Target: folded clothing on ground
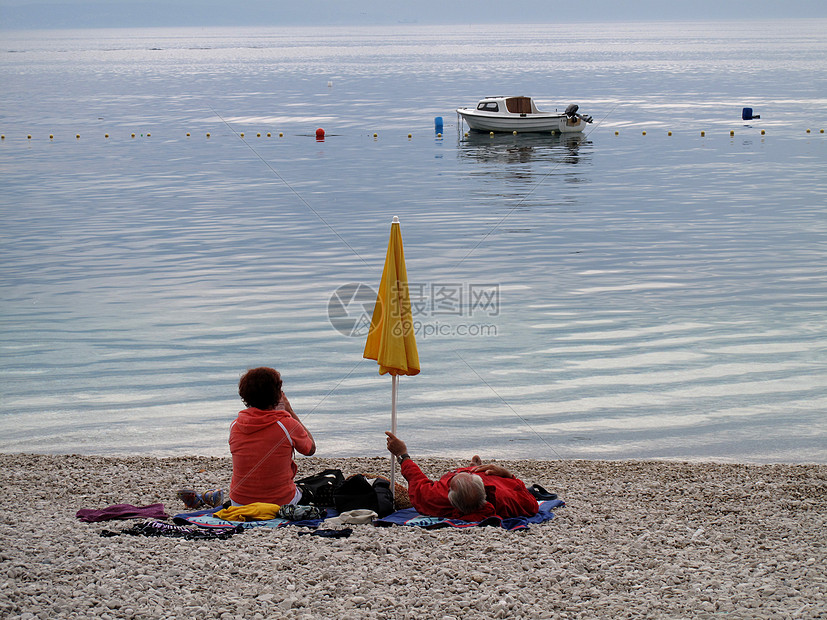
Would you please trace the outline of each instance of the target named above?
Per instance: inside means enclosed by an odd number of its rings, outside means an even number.
[[[158,503],[140,507],[129,504],[119,504],[111,505],[103,509],[81,509],[77,511],[76,517],[85,522],[97,522],[109,520],[119,520],[139,518],[156,519],[166,519],[170,516],[166,514],[162,503]]]
[[[263,521],[277,518],[281,505],[260,502],[256,502],[240,506],[231,506],[214,513],[215,517],[229,521]]]

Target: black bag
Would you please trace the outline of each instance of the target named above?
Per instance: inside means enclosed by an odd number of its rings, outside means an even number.
[[[344,512],[357,509],[367,509],[372,510],[382,517],[394,512],[393,499],[389,481],[379,478],[374,481],[373,486],[361,473],[348,478],[334,493],[336,509],[340,512]]]
[[[344,481],[344,477],[340,469],[327,469],[319,473],[295,481],[296,486],[300,488],[302,492],[302,498],[299,502],[303,505],[312,505],[326,507],[335,505],[334,492]]]

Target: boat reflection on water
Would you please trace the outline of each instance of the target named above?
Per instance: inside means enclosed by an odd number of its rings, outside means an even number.
[[[502,163],[511,164],[526,163],[538,160],[547,160],[555,163],[580,164],[592,142],[581,134],[539,134],[535,133],[513,134],[493,134],[470,132],[459,138],[458,154],[461,159],[470,159],[485,163]]]

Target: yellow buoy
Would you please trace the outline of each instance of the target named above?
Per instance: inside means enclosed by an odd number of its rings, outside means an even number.
[[[244,135],[243,131],[241,134],[240,132],[240,137],[243,138],[244,138],[245,133]]]
[[[261,138],[259,137],[261,137],[261,133],[257,133],[257,137]]]
[[[701,131],[700,135],[703,137],[705,136],[705,131]]]
[[[186,137],[190,137],[190,132],[187,132],[186,135]]]
[[[80,137],[80,135],[78,134],[76,134],[76,139],[79,139]]]
[[[438,138],[441,138],[442,136],[441,132],[440,134],[439,132],[437,135]]]
[[[53,134],[50,134],[49,137],[51,141],[54,137]]]
[[[412,134],[409,133],[407,137],[410,139],[412,138]]]
[[[105,138],[107,139],[109,138],[109,134],[107,134],[109,133],[105,134]]]
[[[513,132],[513,135],[517,135],[517,131],[515,129]]]
[[[33,137],[30,135],[31,134],[27,135],[27,139],[31,139]]]
[[[731,137],[734,136],[735,133],[733,129],[732,131],[731,129],[730,134]]]
[[[668,136],[672,136],[672,132],[670,131],[668,131]]]
[[[376,134],[375,132],[373,135],[374,138],[377,138],[378,136],[377,132]]]
[[[4,140],[5,139],[5,135],[0,135],[0,140]]]
[[[490,133],[490,137],[494,137],[494,133],[492,130]]]
[[[269,132],[266,134],[268,138],[271,137],[271,133]]]
[[[131,136],[133,138],[135,138],[135,133],[132,133]]]
[[[761,131],[761,135],[765,135],[765,130],[762,129]]]
[[[619,135],[619,131],[615,131],[614,133],[616,136]]]
[[[468,137],[469,133],[468,135],[468,132],[465,132],[464,135],[466,137]]]
[[[150,137],[151,135],[152,134],[148,133],[147,132],[146,137]]]
[[[646,135],[646,131],[643,131],[642,134],[643,135],[645,136]]]
[[[279,137],[283,137],[283,133],[281,131],[279,134]]]
[[[210,135],[212,134],[208,133],[206,135],[207,138],[210,138]]]
[[[808,128],[806,131],[806,133],[810,133],[810,129]]]
[[[821,129],[820,132],[821,133],[823,134],[824,133],[824,129]]]

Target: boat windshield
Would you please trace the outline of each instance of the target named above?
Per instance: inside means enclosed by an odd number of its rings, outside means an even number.
[[[497,102],[480,102],[477,107],[478,110],[482,110],[495,112],[499,112],[499,107]]]

